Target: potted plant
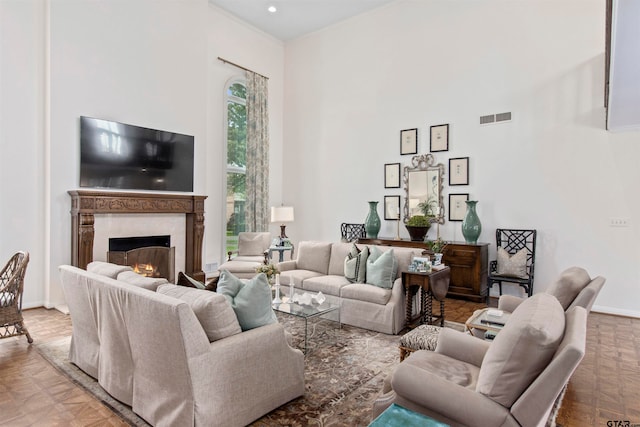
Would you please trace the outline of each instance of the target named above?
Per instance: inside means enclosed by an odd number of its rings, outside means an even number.
[[[423,241],[431,225],[431,220],[427,216],[423,215],[415,215],[410,217],[405,225],[410,235],[411,241]]]
[[[435,240],[427,241],[426,243],[428,248],[434,253],[434,266],[440,263],[442,258],[444,249],[448,243],[439,237]]]

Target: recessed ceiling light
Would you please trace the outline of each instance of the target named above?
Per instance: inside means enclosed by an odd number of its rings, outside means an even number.
[[[274,13],[278,10],[277,9],[274,5],[270,5],[272,6],[269,6],[267,10],[272,13]]]

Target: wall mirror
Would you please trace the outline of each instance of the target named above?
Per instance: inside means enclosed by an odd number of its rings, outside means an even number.
[[[411,166],[405,166],[403,173],[403,182],[405,193],[405,201],[403,210],[405,224],[412,215],[423,215],[421,204],[426,203],[429,207],[429,215],[434,217],[433,222],[444,224],[444,208],[442,191],[444,176],[444,165],[441,163],[435,164],[435,157],[431,154],[412,156]]]

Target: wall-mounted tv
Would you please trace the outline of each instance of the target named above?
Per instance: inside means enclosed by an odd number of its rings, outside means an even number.
[[[80,187],[192,192],[194,171],[194,137],[178,133],[147,128],[111,121],[80,116]]]

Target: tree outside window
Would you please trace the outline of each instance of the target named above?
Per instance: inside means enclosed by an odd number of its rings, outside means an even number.
[[[247,126],[246,103],[246,87],[244,83],[236,81],[227,88],[227,177],[226,200],[226,251],[237,251],[237,234],[245,230],[246,173],[246,136]]]

